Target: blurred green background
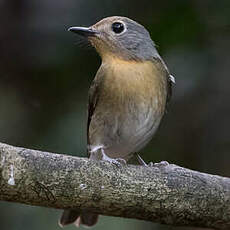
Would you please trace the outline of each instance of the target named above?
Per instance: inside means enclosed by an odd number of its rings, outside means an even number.
[[[93,49],[89,49],[73,34],[66,31],[69,26],[88,26],[107,16],[118,15],[129,17],[144,25],[150,32],[152,38],[158,46],[158,50],[166,62],[171,72],[176,78],[171,105],[153,141],[141,152],[144,159],[148,161],[158,162],[163,160],[196,170],[230,177],[230,137],[229,133],[230,123],[230,6],[229,0],[216,1],[198,0],[188,1],[182,0],[166,1],[129,0],[125,1],[119,0],[96,1],[84,0],[36,0],[17,0],[12,1],[0,0],[0,141],[14,145],[61,153],[86,156],[86,121],[87,93],[91,82],[100,64],[100,59]],[[6,230],[47,229],[51,230],[60,229],[56,222],[62,211],[5,202],[0,202],[0,230]],[[109,217],[102,217],[94,230],[105,229],[144,229],[160,230],[193,229],[191,228],[176,228],[140,221]],[[70,226],[66,230],[72,230],[76,227]]]

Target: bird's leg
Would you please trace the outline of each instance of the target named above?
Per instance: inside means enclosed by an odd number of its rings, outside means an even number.
[[[139,163],[140,164],[144,166],[148,166],[148,164],[146,164],[144,160],[140,157],[140,155],[136,153],[136,156]]]
[[[101,148],[102,158],[103,161],[106,161],[114,164],[118,166],[125,165],[126,163],[126,161],[125,160],[121,158],[118,158],[114,159],[116,158],[111,158],[106,155],[103,148]]]
[[[136,153],[136,156],[138,161],[141,165],[150,167],[157,166],[157,167],[164,166],[164,167],[169,165],[170,164],[166,161],[162,161],[158,163],[155,163],[151,162],[148,164],[146,164],[144,160],[140,157],[140,155]]]

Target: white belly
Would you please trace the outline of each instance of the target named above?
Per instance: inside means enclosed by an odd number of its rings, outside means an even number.
[[[103,147],[105,153],[108,157],[113,158],[122,158],[126,160],[131,159],[132,154],[138,151],[144,147],[151,139],[156,131],[160,123],[162,116],[157,111],[154,107],[147,106],[144,104],[138,106],[138,112],[132,109],[131,110],[127,107],[124,111],[127,111],[123,114],[117,113],[113,114],[114,119],[107,118],[105,114],[97,118],[97,121],[102,123],[107,124],[97,135],[96,141],[90,146],[91,152],[93,149],[98,150],[98,148]],[[126,110],[135,111],[135,114],[130,113]]]

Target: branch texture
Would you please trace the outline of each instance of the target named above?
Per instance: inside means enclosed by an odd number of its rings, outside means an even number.
[[[89,210],[99,214],[139,219],[161,223],[170,225],[203,227],[217,229],[230,229],[230,179],[223,177],[202,173],[183,168],[172,164],[165,166],[161,165],[150,167],[127,165],[121,167],[105,162],[98,162],[83,158],[45,152],[16,147],[0,143],[0,200],[61,209],[68,209],[77,208],[83,210]]]

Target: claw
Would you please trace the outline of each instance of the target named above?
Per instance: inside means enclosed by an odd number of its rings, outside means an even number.
[[[154,163],[154,165],[151,161],[150,163],[152,163],[152,166],[163,167],[169,166],[169,163],[166,161],[162,161],[158,163]]]
[[[105,160],[111,163],[116,165],[116,166],[120,167],[126,164],[126,161],[125,160],[120,158],[113,159],[109,158],[112,160]]]
[[[102,160],[105,161],[109,162],[116,165],[116,166],[120,166],[119,167],[126,164],[126,161],[124,159],[120,158],[111,158],[106,155],[103,148],[101,149],[102,155]]]
[[[127,163],[125,162],[127,161],[122,158],[118,158],[114,159],[114,160],[121,165],[126,165]]]
[[[149,167],[153,167],[154,165],[154,163],[153,162],[149,162],[148,165]]]

